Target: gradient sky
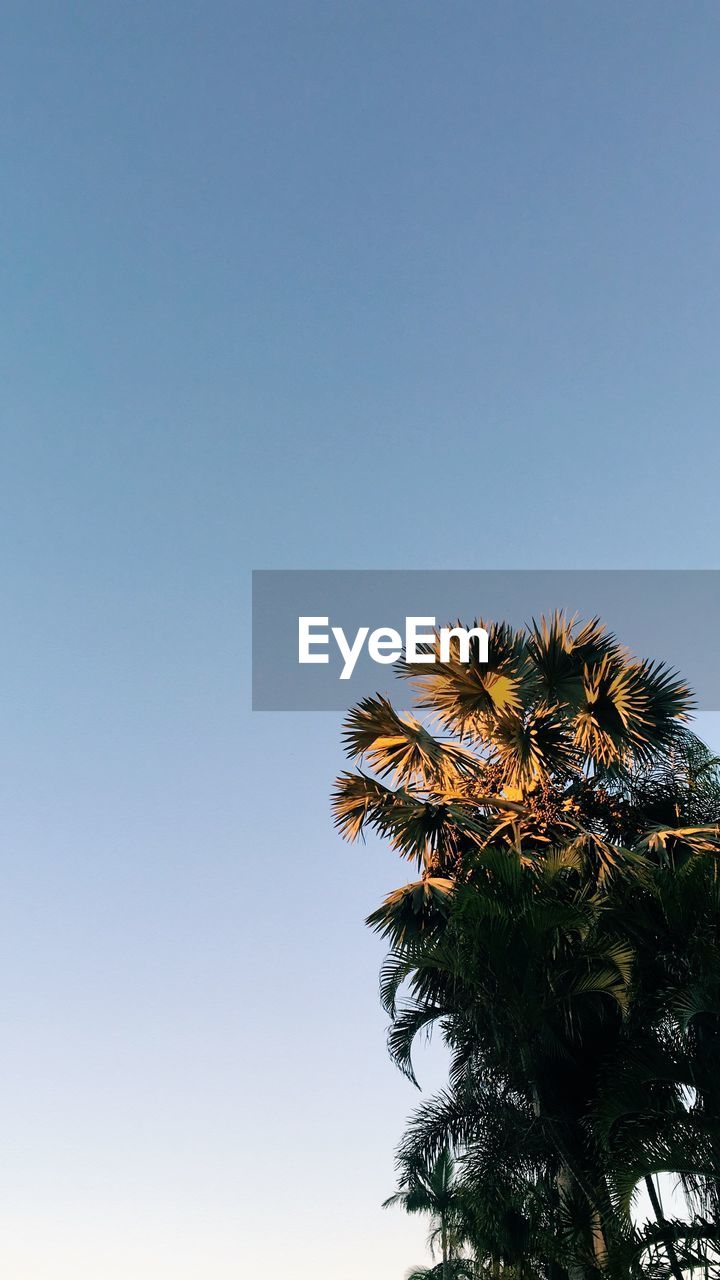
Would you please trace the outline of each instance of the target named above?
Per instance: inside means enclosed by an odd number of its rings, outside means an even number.
[[[483,3],[479,0],[145,0],[48,3],[8,0],[0,18],[2,318],[1,445],[3,749],[2,768],[0,1273],[8,1280],[286,1280],[396,1280],[423,1255],[423,1229],[378,1208],[393,1188],[392,1148],[415,1094],[386,1061],[375,980],[381,949],[361,920],[405,872],[379,845],[349,850],[333,835],[326,798],[340,762],[337,716],[249,714],[249,572],[252,567],[717,567],[720,15],[715,2]],[[440,1078],[432,1054],[422,1080]]]

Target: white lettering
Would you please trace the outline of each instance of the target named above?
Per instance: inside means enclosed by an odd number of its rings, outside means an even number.
[[[339,679],[349,679],[353,671],[363,645],[369,633],[369,627],[359,628],[352,646],[349,646],[343,629],[338,627],[333,627],[332,631],[344,660],[344,666]]]
[[[325,644],[329,643],[329,636],[327,632],[320,635],[311,635],[311,628],[319,626],[327,626],[329,622],[329,617],[300,616],[298,620],[298,626],[299,663],[304,664],[327,664],[329,660],[328,653],[310,653],[310,645]]]
[[[488,647],[489,639],[487,631],[483,628],[476,627],[469,630],[461,627],[453,628],[441,627],[440,632],[440,662],[447,663],[451,661],[451,639],[458,639],[459,662],[466,664],[470,663],[470,639],[478,639],[478,660],[482,663],[488,663]]]
[[[435,616],[412,616],[406,618],[406,653],[408,662],[426,663],[433,664],[435,660],[435,653],[423,653],[418,651],[418,644],[433,644],[435,639],[434,632],[420,632],[419,628],[424,626],[435,627]]]
[[[370,636],[368,643],[369,654],[373,661],[383,664],[389,664],[397,660],[402,655],[402,639],[399,632],[393,629],[376,629]]]

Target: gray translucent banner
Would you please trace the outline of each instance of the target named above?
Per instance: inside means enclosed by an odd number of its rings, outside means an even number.
[[[405,636],[407,618],[434,618],[438,627],[460,621],[469,628],[476,618],[520,626],[557,610],[586,619],[597,615],[637,657],[661,660],[680,671],[695,692],[699,711],[720,711],[720,686],[716,658],[716,638],[720,632],[720,570],[611,570],[305,571],[254,571],[253,576],[253,710],[342,711],[368,693],[393,689],[394,698],[403,693],[394,680],[394,667],[373,662],[365,642],[349,679],[339,678],[346,665],[331,628],[339,628],[350,644],[361,628],[394,630]],[[327,655],[327,662],[299,662],[299,619],[328,619],[328,623],[303,624],[312,639],[304,654]]]

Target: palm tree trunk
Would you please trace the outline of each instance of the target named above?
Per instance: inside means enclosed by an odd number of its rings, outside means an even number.
[[[663,1229],[662,1241],[666,1252],[670,1268],[675,1280],[685,1280],[683,1275],[670,1233]],[[646,1176],[644,1181],[658,1225],[663,1228],[666,1222],[655,1184],[652,1176]]]
[[[442,1224],[442,1232],[441,1236],[442,1246],[442,1270],[443,1280],[448,1280],[449,1275],[448,1256],[448,1239],[447,1222],[443,1215]]]
[[[592,1215],[592,1224],[593,1252],[600,1270],[604,1269],[605,1264],[607,1261],[607,1244],[601,1218],[599,1211],[595,1208]]]
[[[559,1168],[556,1179],[557,1189],[561,1205],[570,1193],[574,1180],[573,1174],[568,1164],[562,1163]],[[588,1280],[587,1268],[581,1263],[575,1262],[568,1262],[567,1271],[568,1280]]]

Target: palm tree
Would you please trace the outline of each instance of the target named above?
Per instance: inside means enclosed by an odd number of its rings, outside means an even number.
[[[456,1212],[456,1189],[454,1164],[449,1148],[444,1145],[432,1161],[401,1160],[402,1176],[399,1190],[383,1203],[383,1208],[400,1205],[407,1213],[429,1215],[432,1224],[431,1245],[439,1240],[441,1251],[441,1280],[450,1280],[453,1245],[453,1231]]]
[[[407,1275],[406,1280],[477,1280],[481,1273],[472,1259],[460,1258],[447,1263],[439,1263],[430,1267],[420,1267],[413,1270]]]
[[[400,1152],[410,1161],[435,1159],[451,1140],[463,1154],[463,1180],[473,1185],[485,1231],[505,1240],[505,1262],[513,1263],[502,1216],[514,1211],[516,1229],[526,1234],[525,1267],[532,1253],[541,1274],[588,1278],[616,1266],[623,1275],[638,1274],[643,1245],[630,1221],[630,1202],[638,1182],[664,1168],[676,1168],[698,1203],[708,1204],[718,1181],[718,1029],[715,981],[719,914],[711,904],[698,956],[672,903],[684,866],[715,874],[720,803],[717,763],[685,727],[693,702],[684,681],[660,664],[633,660],[596,619],[582,627],[558,615],[518,632],[503,624],[490,627],[490,660],[406,665],[426,721],[398,712],[385,697],[367,698],[348,715],[345,748],[360,767],[338,779],[334,808],[339,829],[352,840],[372,828],[419,869],[419,878],[392,893],[368,921],[391,942],[380,985],[391,1020],[390,1049],[402,1069],[413,1079],[411,1052],[416,1034],[439,1023],[453,1054],[449,1090],[416,1114]],[[654,1110],[651,1117],[623,1111],[623,1081],[639,1051],[645,1054]],[[681,1272],[672,1225],[660,1218],[657,1237],[677,1280]],[[674,1030],[697,1049],[690,1072],[670,1051]],[[695,1148],[691,1161],[679,1159],[682,1135]],[[486,1190],[495,1181],[503,1194],[499,1205]],[[688,1083],[699,1102],[687,1107]]]

